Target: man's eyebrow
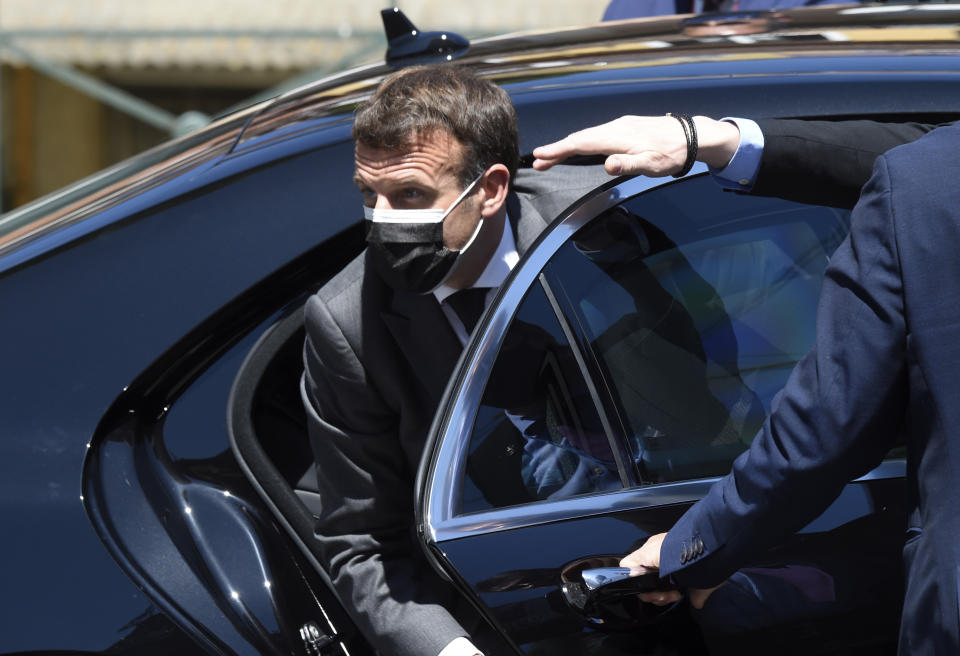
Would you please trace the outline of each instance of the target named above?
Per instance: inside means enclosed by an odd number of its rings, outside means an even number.
[[[393,174],[397,177],[386,176],[380,181],[384,184],[394,187],[415,186],[420,187],[429,186],[430,182],[426,180],[415,172],[411,171],[403,171]],[[355,172],[353,176],[353,183],[360,188],[370,186],[364,181],[359,172]]]

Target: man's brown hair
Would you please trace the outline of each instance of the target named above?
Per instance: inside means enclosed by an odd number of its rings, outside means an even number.
[[[459,179],[465,186],[494,163],[501,163],[509,169],[512,179],[518,164],[518,135],[516,114],[508,94],[494,83],[476,76],[462,66],[440,64],[402,69],[383,80],[372,97],[358,109],[353,127],[353,136],[356,141],[372,148],[391,150],[405,149],[416,139],[438,130],[444,131],[456,138],[464,146],[464,161],[460,164]]]

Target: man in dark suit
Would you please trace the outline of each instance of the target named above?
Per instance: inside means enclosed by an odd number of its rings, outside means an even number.
[[[446,65],[405,69],[387,78],[354,119],[355,177],[368,221],[368,248],[308,301],[305,313],[307,334],[302,390],[313,450],[317,460],[322,507],[316,534],[331,579],[360,629],[382,654],[428,656],[475,655],[486,643],[479,618],[427,564],[416,543],[413,522],[414,481],[428,428],[449,377],[479,313],[520,256],[555,215],[606,177],[603,171],[568,170],[551,176],[517,174],[517,117],[505,91],[457,67]]]
[[[960,584],[960,516],[954,511],[952,493],[960,482],[960,448],[953,433],[960,429],[960,374],[960,256],[960,192],[956,184],[960,126],[949,126],[879,156],[852,215],[850,236],[834,254],[822,288],[815,347],[796,367],[761,431],[726,476],[666,534],[655,535],[622,563],[640,571],[656,570],[691,589],[691,603],[701,607],[715,588],[753,556],[805,525],[829,505],[847,481],[878,465],[904,427],[908,437],[908,491],[912,505],[904,550],[907,579],[899,648],[902,654],[960,654]],[[830,125],[789,122],[761,122],[765,142],[754,188],[803,200],[814,198],[844,205],[873,150],[930,130],[930,125],[886,126],[864,122]],[[608,162],[608,167],[636,165],[632,158],[650,147],[634,136],[626,143],[612,144],[613,131],[606,129],[537,151],[543,168],[569,152],[624,153],[622,161]],[[713,122],[704,120],[707,159],[717,156]],[[677,593],[653,593],[645,598],[654,603],[672,603]],[[712,164],[723,167],[732,159],[729,143]],[[831,157],[842,157],[855,174],[852,179]],[[664,173],[672,172],[666,157],[660,160]]]

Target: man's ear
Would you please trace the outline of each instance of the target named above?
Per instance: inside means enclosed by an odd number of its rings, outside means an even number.
[[[502,164],[497,163],[491,166],[486,170],[478,184],[483,194],[481,202],[481,215],[485,218],[493,216],[503,207],[508,193],[510,181],[510,174],[508,168]]]

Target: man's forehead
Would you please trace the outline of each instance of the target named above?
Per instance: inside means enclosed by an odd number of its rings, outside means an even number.
[[[355,143],[355,162],[358,173],[392,172],[404,169],[421,170],[425,172],[444,173],[455,169],[460,161],[462,146],[453,136],[439,130],[431,133],[412,136],[404,145],[394,148],[384,148],[362,142]]]

